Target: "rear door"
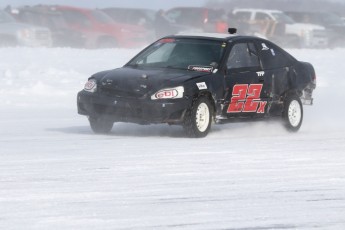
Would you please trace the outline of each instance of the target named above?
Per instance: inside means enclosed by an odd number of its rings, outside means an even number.
[[[225,85],[224,106],[222,111],[223,115],[229,118],[234,117],[257,117],[264,116],[267,110],[267,105],[270,98],[270,89],[271,85],[269,79],[266,79],[267,76],[263,70],[259,56],[257,47],[252,40],[245,40],[234,43],[230,50],[227,62],[227,69],[225,79]]]
[[[265,79],[265,83],[270,84],[269,91],[268,91],[270,99],[270,115],[281,115],[283,107],[282,103],[280,103],[281,97],[290,87],[290,83],[289,76],[291,67],[295,60],[287,53],[279,47],[275,45],[270,42],[262,40],[257,40],[257,46],[259,51],[259,55],[264,71]]]

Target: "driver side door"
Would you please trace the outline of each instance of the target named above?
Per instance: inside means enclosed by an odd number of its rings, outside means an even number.
[[[265,73],[262,68],[257,49],[253,41],[248,40],[234,43],[229,53],[227,61],[227,69],[225,77],[225,85],[226,83],[224,98],[224,105],[222,113],[228,118],[234,118],[263,117],[267,110],[267,106],[270,95],[270,84],[269,79],[266,79]]]

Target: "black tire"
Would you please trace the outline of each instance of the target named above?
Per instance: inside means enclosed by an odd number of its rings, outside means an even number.
[[[113,127],[113,122],[110,121],[102,118],[94,118],[90,117],[89,120],[90,126],[94,133],[99,134],[109,134]]]
[[[187,110],[184,118],[183,127],[187,136],[195,138],[199,138],[207,136],[211,127],[212,115],[212,107],[210,102],[208,98],[204,97],[200,97],[196,99],[195,99],[193,103],[191,108]]]
[[[300,128],[302,124],[303,118],[303,108],[302,103],[300,99],[297,95],[293,94],[287,96],[284,102],[284,107],[283,118],[285,126],[287,130],[293,132],[297,132]]]

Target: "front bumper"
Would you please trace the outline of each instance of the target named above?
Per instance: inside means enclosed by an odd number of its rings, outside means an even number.
[[[304,41],[303,47],[308,48],[324,48],[328,46],[329,42],[329,38],[325,30],[312,30],[307,33],[303,34],[303,43]]]
[[[97,94],[99,93],[91,93],[84,91],[80,91],[77,96],[78,114],[94,117],[104,117],[115,122],[129,122],[142,124],[159,123],[180,123],[184,116],[186,110],[191,104],[191,100],[186,98],[169,100],[151,100],[146,98],[142,99],[135,98],[113,97]]]

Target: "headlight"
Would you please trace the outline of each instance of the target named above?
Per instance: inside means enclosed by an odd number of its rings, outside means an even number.
[[[183,86],[179,86],[179,87],[172,88],[168,88],[160,90],[151,96],[151,100],[164,99],[173,99],[182,98],[184,93],[184,88]]]
[[[92,92],[93,93],[97,91],[97,83],[95,79],[90,79],[89,81],[88,79],[88,83],[87,81],[84,87],[84,90],[88,92]]]
[[[19,38],[25,39],[29,39],[34,37],[33,34],[34,36],[34,32],[32,30],[28,29],[22,29],[17,32]]]
[[[311,30],[307,29],[303,29],[301,33],[301,36],[304,37],[311,36],[312,32]]]

